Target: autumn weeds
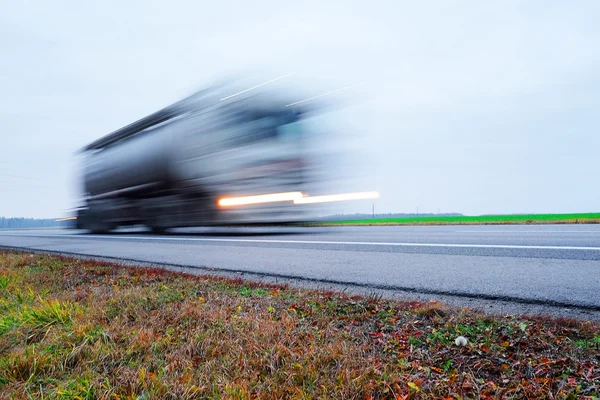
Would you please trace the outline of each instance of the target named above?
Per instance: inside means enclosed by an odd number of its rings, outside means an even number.
[[[450,308],[439,303],[401,302],[387,300],[375,295],[364,297],[219,278],[184,275],[158,269],[125,267],[110,263],[53,256],[0,251],[0,398],[64,398],[99,399],[132,398],[213,399],[290,398],[404,399],[525,398],[595,398],[600,390],[600,328],[595,322],[485,315],[474,311]]]

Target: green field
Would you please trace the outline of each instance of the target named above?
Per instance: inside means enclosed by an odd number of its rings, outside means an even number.
[[[428,225],[475,224],[553,224],[600,223],[600,213],[580,213],[576,214],[526,214],[504,215],[468,216],[435,216],[408,218],[382,218],[351,220],[330,221],[318,223],[315,225]]]

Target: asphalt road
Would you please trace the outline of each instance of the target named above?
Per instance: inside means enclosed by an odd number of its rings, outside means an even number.
[[[0,247],[6,247],[76,254],[183,267],[189,271],[220,274],[242,274],[246,277],[297,283],[301,285],[381,291],[406,297],[433,298],[471,306],[491,307],[493,311],[542,312],[594,319],[600,319],[600,225],[542,225],[508,226],[454,226],[364,227],[263,229],[181,230],[165,235],[150,235],[142,231],[131,230],[109,235],[92,235],[66,230],[40,230],[0,231]]]

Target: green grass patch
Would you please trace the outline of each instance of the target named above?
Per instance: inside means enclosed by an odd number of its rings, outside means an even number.
[[[0,290],[4,291],[8,290],[8,286],[10,282],[11,284],[12,278],[13,277],[5,275],[0,275]]]
[[[237,292],[241,295],[239,296],[248,297],[263,297],[267,296],[269,292],[265,289],[260,287],[252,288],[251,288],[244,286],[240,286]]]
[[[468,216],[436,216],[405,218],[380,218],[353,220],[331,221],[312,224],[317,226],[334,225],[424,225],[479,224],[578,224],[600,223],[600,213],[581,213],[577,214],[526,214],[504,215]]]
[[[68,258],[0,251],[0,276],[7,277],[0,284],[0,398],[149,399],[354,398],[358,399],[521,398],[591,398],[600,389],[600,327],[596,323],[536,318],[495,317],[467,310],[457,310],[438,303],[398,302],[375,297],[347,296],[341,293],[303,290],[238,280],[184,275],[155,269],[133,268]],[[467,346],[455,345],[457,335],[468,338]]]
[[[76,307],[76,306],[70,302],[61,302],[55,299],[46,300],[41,298],[40,304],[33,307],[25,307],[21,312],[23,323],[34,327],[43,328],[56,324],[71,324]]]

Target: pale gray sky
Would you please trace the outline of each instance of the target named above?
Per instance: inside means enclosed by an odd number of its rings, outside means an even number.
[[[381,191],[377,212],[420,212],[453,211],[469,214],[528,212],[582,212],[599,210],[600,141],[598,105],[600,101],[600,27],[600,3],[596,1],[383,1],[265,1],[175,2],[105,0],[101,2],[49,1],[5,2],[0,19],[0,47],[3,57],[0,66],[0,215],[44,217],[60,216],[75,202],[77,179],[75,151],[83,145],[232,72],[255,71],[272,78],[295,70],[294,79],[311,81],[314,92],[322,92],[361,82],[351,94],[360,101],[329,118],[339,134],[350,134],[349,146],[360,150],[353,166],[362,173],[349,189]],[[345,205],[342,211],[370,211],[370,201]]]

